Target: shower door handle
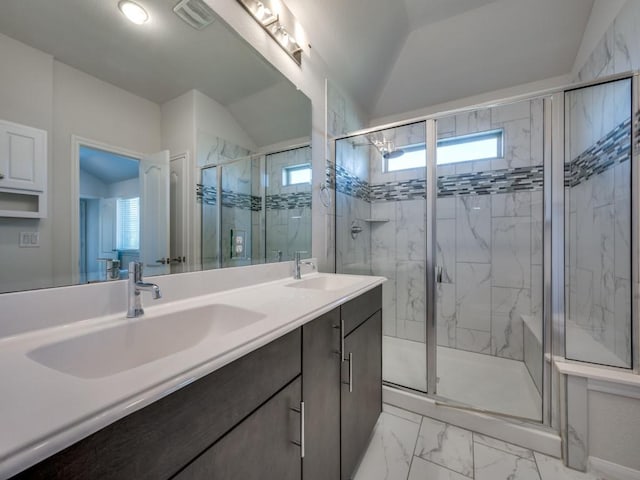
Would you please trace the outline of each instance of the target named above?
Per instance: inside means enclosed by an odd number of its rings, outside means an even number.
[[[438,265],[435,267],[435,271],[436,283],[442,283],[443,277],[443,267]]]

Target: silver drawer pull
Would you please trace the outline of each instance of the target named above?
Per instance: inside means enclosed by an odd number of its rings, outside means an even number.
[[[349,377],[348,382],[343,381],[342,383],[349,386],[349,392],[352,393],[353,391],[353,354],[351,351],[348,356],[349,370]]]
[[[341,319],[340,331],[341,339],[341,345],[340,350],[341,354],[341,361],[344,362],[345,360],[345,326],[344,321],[345,320]]]
[[[303,400],[300,404],[300,408],[291,408],[291,410],[295,412],[300,414],[301,418],[300,423],[300,441],[292,441],[292,443],[300,447],[300,454],[301,458],[305,458],[305,404]]]

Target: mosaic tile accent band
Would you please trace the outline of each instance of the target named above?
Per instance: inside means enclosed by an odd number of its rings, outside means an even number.
[[[301,208],[311,208],[312,197],[311,192],[297,192],[297,193],[266,195],[266,210],[287,210]]]
[[[438,177],[438,197],[444,197],[470,195],[484,195],[543,190],[544,174],[542,165],[533,166],[449,175]],[[360,179],[353,181],[354,176],[337,169],[338,191],[370,202],[415,200],[426,197],[426,179],[414,179],[406,181],[387,182],[383,184],[369,185]]]
[[[238,208],[243,210],[260,211],[262,210],[262,201],[261,197],[252,195],[239,193],[226,190],[222,190],[222,207]],[[207,205],[217,205],[217,188],[212,186],[206,186],[201,184],[197,184],[196,197],[199,201]]]
[[[369,199],[371,191],[368,182],[367,182],[352,174],[340,165],[335,165],[335,174],[336,190],[341,193],[367,201],[371,201]]]
[[[630,156],[631,134],[631,120],[630,118],[616,127],[605,136],[588,149],[569,162],[565,163],[565,187],[574,187],[586,181],[593,176],[604,172],[616,165],[629,160]]]
[[[312,200],[312,196],[311,192],[298,192],[294,193],[270,195],[266,197],[266,210],[287,210],[299,208],[311,208]],[[262,211],[262,199],[258,196],[237,193],[230,191],[223,190],[222,197],[222,206],[227,207],[245,209],[249,209],[252,211]],[[198,200],[204,204],[213,206],[217,205],[217,188],[212,186],[206,186],[198,183],[196,194]]]

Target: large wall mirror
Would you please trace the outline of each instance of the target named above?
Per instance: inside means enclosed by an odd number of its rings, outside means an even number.
[[[0,268],[0,293],[126,278],[128,261],[140,260],[145,264],[145,276],[289,260],[295,250],[311,251],[311,163],[311,101],[228,26],[201,0],[186,2],[186,10],[175,12],[179,0],[139,0],[150,17],[146,23],[135,25],[121,13],[118,0],[3,0],[0,4]],[[183,19],[184,15],[201,23],[195,28]]]

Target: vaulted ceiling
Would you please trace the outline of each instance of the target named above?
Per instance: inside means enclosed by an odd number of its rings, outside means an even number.
[[[305,28],[313,48],[330,65],[332,76],[348,90],[364,110],[374,119],[490,91],[566,74],[571,71],[593,4],[593,0],[325,0],[321,2],[308,0],[285,0]]]

